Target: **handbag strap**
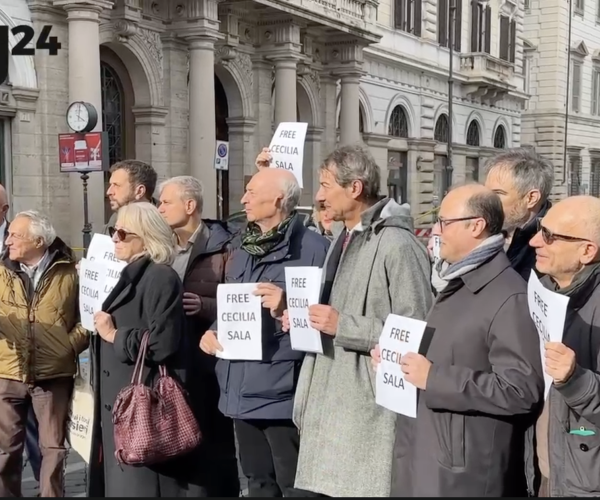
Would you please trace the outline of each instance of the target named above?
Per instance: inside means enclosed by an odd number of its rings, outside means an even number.
[[[142,384],[142,378],[144,362],[146,357],[148,347],[149,339],[149,332],[148,330],[144,332],[140,346],[136,362],[132,376],[131,384]]]

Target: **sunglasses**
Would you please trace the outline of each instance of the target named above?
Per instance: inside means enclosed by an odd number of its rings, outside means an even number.
[[[122,242],[126,240],[128,236],[137,236],[135,233],[129,232],[123,229],[118,229],[114,227],[111,227],[108,229],[109,235],[113,239],[115,234],[116,235],[118,242]]]
[[[570,242],[590,242],[590,240],[588,239],[554,233],[542,225],[541,219],[537,219],[537,228],[538,232],[541,232],[542,238],[545,243],[549,245],[553,244],[557,240],[561,241]]]

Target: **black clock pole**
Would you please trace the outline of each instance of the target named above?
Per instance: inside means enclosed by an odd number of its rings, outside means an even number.
[[[83,245],[86,257],[91,240],[92,227],[89,221],[88,194],[88,182],[89,176],[87,172],[81,172],[81,178],[83,185],[83,205],[84,225],[82,230],[83,236]]]

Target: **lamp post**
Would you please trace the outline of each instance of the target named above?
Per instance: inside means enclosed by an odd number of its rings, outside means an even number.
[[[448,31],[449,64],[448,83],[448,127],[447,150],[447,161],[444,169],[442,197],[446,194],[452,183],[453,169],[453,96],[454,74],[453,55],[454,57],[454,28],[455,24],[456,0],[449,0]]]

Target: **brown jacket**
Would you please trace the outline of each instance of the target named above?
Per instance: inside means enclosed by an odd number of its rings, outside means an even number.
[[[0,265],[0,378],[4,378],[28,383],[62,377],[73,376],[76,372],[76,357],[87,348],[89,339],[86,330],[79,324],[78,291],[78,278],[73,253],[58,237],[49,249],[49,262],[35,290],[32,290],[30,279],[21,271],[19,264],[6,257]]]

